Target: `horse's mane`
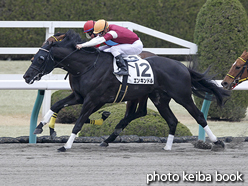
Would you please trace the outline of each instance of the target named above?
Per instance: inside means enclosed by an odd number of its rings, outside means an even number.
[[[60,36],[65,34],[66,33],[62,33],[58,32],[59,33],[54,34],[54,36]]]
[[[53,45],[53,46],[58,47],[73,48],[75,48],[75,45],[78,43],[82,42],[82,40],[79,34],[75,32],[76,31],[70,29],[67,33],[66,31],[65,37],[62,41],[58,42],[55,42]]]
[[[70,48],[75,49],[76,44],[83,43],[86,41],[84,40],[82,40],[81,36],[73,30],[71,28],[67,33],[66,31],[65,37],[62,41],[54,43],[53,47],[54,46],[59,47]],[[86,51],[91,52],[95,52],[98,50],[94,47],[88,47],[83,49]],[[57,34],[59,34],[58,32]]]

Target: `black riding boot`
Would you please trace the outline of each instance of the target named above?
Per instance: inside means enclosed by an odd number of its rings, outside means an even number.
[[[114,72],[115,74],[120,76],[129,75],[128,72],[127,64],[126,63],[121,55],[121,54],[115,57],[116,59],[116,63],[118,67],[119,69],[120,67],[120,71],[118,72]]]

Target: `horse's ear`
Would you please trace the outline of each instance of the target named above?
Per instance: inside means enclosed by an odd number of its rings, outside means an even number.
[[[59,36],[58,39],[60,41],[64,39],[65,38],[65,34],[63,34]]]

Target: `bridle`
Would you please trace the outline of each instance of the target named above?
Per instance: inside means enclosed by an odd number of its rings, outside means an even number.
[[[45,63],[45,66],[42,71],[34,65],[31,65],[30,68],[34,69],[39,72],[38,73],[38,74],[34,76],[34,78],[30,81],[32,82],[36,80],[38,80],[44,75],[49,73],[46,72],[47,66],[48,68],[48,63]],[[46,49],[42,48],[38,49],[44,51],[48,53],[48,56],[47,55],[48,59],[50,56],[52,59],[52,57],[50,54],[49,56],[50,52],[50,51]],[[54,62],[53,58],[52,61]]]
[[[53,64],[57,64],[52,67],[54,68],[58,67],[61,63],[73,54],[79,50],[77,49],[74,50],[66,56],[60,61],[56,63],[54,60],[54,58],[52,54],[52,49],[51,47],[50,51],[43,48],[38,49],[41,50],[42,50],[48,53],[48,56],[47,57],[49,61],[49,57],[53,63]],[[82,73],[78,72],[72,73],[72,75],[76,76],[81,75],[86,73],[96,66],[96,64],[100,55],[100,51],[98,50],[95,51],[98,52],[97,56],[92,66],[89,67],[86,71]],[[47,74],[46,71],[47,65],[48,67],[48,62],[47,62],[45,67],[44,67],[43,71],[36,75],[37,76],[42,75],[42,76],[46,74]],[[86,50],[82,49],[80,49],[87,53],[96,53],[94,52],[90,52]],[[35,69],[39,71],[41,70]]]
[[[241,79],[241,77],[243,74],[246,68],[247,72],[248,70],[247,64],[248,66],[247,60],[246,62],[243,58],[239,57],[239,59],[243,61],[245,64],[242,68],[241,70],[235,77],[229,74],[227,74],[227,76],[233,79],[234,79],[233,82],[234,85],[232,89],[236,87],[236,86],[244,81],[248,80],[248,77]]]

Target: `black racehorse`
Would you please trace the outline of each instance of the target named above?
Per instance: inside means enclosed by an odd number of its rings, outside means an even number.
[[[64,151],[72,147],[73,142],[76,136],[89,116],[100,108],[106,103],[110,103],[114,102],[120,83],[113,74],[113,56],[109,53],[102,52],[94,48],[84,48],[79,51],[75,49],[76,43],[82,42],[80,36],[71,30],[66,33],[66,37],[60,42],[43,46],[34,57],[33,62],[27,71],[24,76],[25,81],[30,84],[39,79],[44,75],[50,73],[55,67],[62,68],[71,74],[71,87],[74,92],[76,99],[81,101],[83,104],[80,116],[76,122],[71,135],[66,144],[57,150]],[[228,92],[223,89],[218,87],[215,83],[205,77],[205,74],[201,74],[185,66],[179,62],[168,58],[154,56],[145,59],[149,62],[154,74],[154,84],[141,84],[143,85],[130,84],[127,93],[122,101],[136,100],[137,103],[140,100],[145,100],[143,103],[145,106],[141,106],[139,111],[135,111],[130,114],[127,113],[123,119],[117,125],[113,133],[101,144],[106,147],[110,141],[111,143],[130,122],[140,116],[141,111],[146,112],[146,101],[149,96],[161,115],[168,123],[170,130],[165,150],[170,150],[171,148],[176,128],[178,121],[170,109],[169,104],[171,98],[183,106],[204,129],[213,143],[224,148],[224,143],[216,138],[216,137],[209,128],[202,112],[197,108],[192,99],[192,91],[200,96],[199,92],[207,92],[214,95],[219,105],[222,105],[224,96],[229,96]]]
[[[53,104],[49,111],[46,114],[43,119],[36,128],[34,132],[34,134],[41,134],[43,131],[43,126],[47,124],[49,122],[50,139],[55,139],[56,135],[56,131],[54,130],[55,126],[55,121],[57,117],[59,112],[62,108],[78,104],[82,103],[81,102],[81,101],[76,99],[73,91],[70,95],[63,99]],[[142,111],[144,110],[146,111],[146,106],[147,100],[148,98],[144,99],[140,99],[129,101],[127,102],[126,107],[126,115],[129,114],[134,113],[136,110],[138,105],[139,105],[138,109],[138,113],[140,112],[142,113],[137,115],[141,116],[146,115],[146,114],[147,113]],[[41,47],[45,48],[52,44],[56,42],[62,41],[65,37],[66,35],[67,34],[58,32],[54,35],[49,37],[43,44]],[[87,119],[85,124],[90,124],[101,125],[105,119],[107,119],[110,114],[111,113],[107,111],[103,111],[101,119],[95,120],[90,120],[89,118]],[[153,56],[157,56],[156,55],[150,52],[146,51],[142,51],[142,53],[138,55],[143,59],[147,57]],[[68,73],[69,77],[69,82],[71,82],[71,74]],[[30,60],[33,61],[34,57]],[[145,108],[145,109],[140,109],[142,108],[140,107]],[[66,75],[65,79],[68,76]]]

